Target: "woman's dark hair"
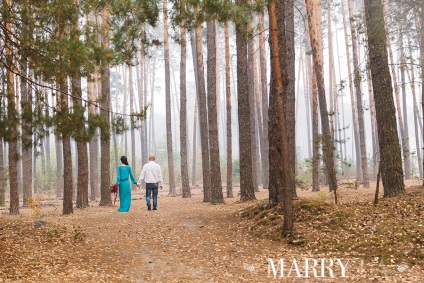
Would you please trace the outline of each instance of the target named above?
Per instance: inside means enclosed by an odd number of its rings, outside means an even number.
[[[127,157],[125,156],[121,156],[121,158],[120,159],[122,164],[129,165],[127,159]]]

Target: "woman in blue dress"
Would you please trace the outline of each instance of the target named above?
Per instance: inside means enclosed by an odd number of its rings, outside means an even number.
[[[117,212],[128,212],[130,208],[131,202],[131,188],[130,183],[128,179],[131,178],[131,182],[138,187],[137,182],[127,161],[127,157],[123,156],[121,158],[122,165],[119,165],[117,169],[117,178],[116,182],[119,186],[119,192],[120,206]]]

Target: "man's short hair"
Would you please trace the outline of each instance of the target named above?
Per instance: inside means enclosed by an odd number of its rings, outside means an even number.
[[[152,160],[154,161],[155,159],[155,155],[154,154],[150,154],[149,157],[149,161]]]

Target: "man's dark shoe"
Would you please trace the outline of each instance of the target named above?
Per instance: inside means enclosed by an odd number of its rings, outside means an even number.
[[[151,209],[151,205],[147,205],[149,212]]]
[[[157,210],[157,208],[153,208],[153,210]]]

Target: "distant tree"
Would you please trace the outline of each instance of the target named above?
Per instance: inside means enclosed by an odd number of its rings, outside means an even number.
[[[226,81],[226,115],[227,123],[226,127],[227,147],[227,178],[226,189],[227,197],[229,198],[233,197],[232,171],[232,131],[231,124],[232,126],[231,111],[231,87],[230,64],[230,50],[229,37],[228,22],[226,21],[224,25],[225,49],[225,71],[226,77],[225,75]]]
[[[171,101],[170,78],[169,47],[168,22],[168,13],[167,0],[163,0],[163,12],[164,34],[164,49],[165,71],[165,85],[166,107],[166,120],[167,142],[168,168],[169,174],[169,196],[176,196],[175,186],[174,165],[173,155],[172,138],[172,129],[171,106]]]
[[[336,197],[337,184],[336,173],[334,163],[334,147],[329,124],[329,114],[327,109],[327,105],[325,92],[323,68],[322,30],[321,23],[321,6],[319,0],[306,0],[306,6],[309,30],[309,34],[311,43],[313,62],[315,74],[317,81],[319,105],[321,117],[322,137],[321,136],[324,162],[325,162],[330,191],[334,191]]]
[[[180,27],[181,45],[180,77],[180,139],[181,149],[180,153],[181,157],[181,172],[182,188],[183,198],[187,198],[191,197],[191,194],[188,171],[189,171],[188,161],[187,142],[187,102],[186,79],[186,64],[187,58],[186,39],[187,35],[186,33],[185,22],[183,21]]]

